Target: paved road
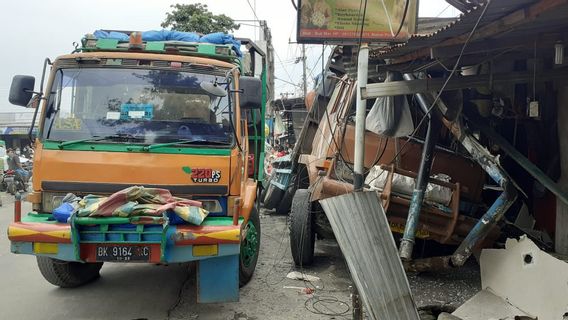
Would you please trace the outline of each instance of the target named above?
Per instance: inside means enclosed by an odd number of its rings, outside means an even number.
[[[13,199],[1,192],[4,204],[0,211],[0,319],[7,319],[168,319],[272,319],[330,319],[330,316],[318,315],[306,310],[305,303],[310,296],[284,286],[297,287],[305,286],[303,282],[284,278],[292,268],[285,216],[261,215],[262,233],[262,249],[254,279],[241,290],[240,302],[234,303],[199,305],[195,304],[195,276],[193,263],[166,266],[123,264],[105,264],[101,271],[101,279],[82,287],[73,289],[56,288],[45,281],[40,274],[33,256],[9,254],[9,243],[6,236],[6,227],[13,217]],[[317,293],[348,302],[350,281],[343,261],[335,244],[331,243],[318,246],[325,251],[319,253],[314,267],[305,272],[323,278],[316,285],[321,288]],[[317,303],[318,308],[327,313],[341,311],[345,306],[338,303]],[[24,203],[24,211],[30,207]],[[309,300],[308,307],[313,305]]]
[[[317,283],[315,299],[295,288],[308,285],[301,281],[287,279],[286,274],[294,269],[290,253],[286,217],[261,213],[262,238],[260,256],[255,274],[251,282],[240,291],[240,303],[196,305],[195,268],[193,264],[160,265],[120,264],[105,264],[101,271],[101,278],[90,284],[76,289],[59,289],[47,283],[40,274],[33,256],[10,254],[5,229],[13,217],[13,198],[1,192],[4,204],[0,209],[0,319],[42,319],[46,320],[81,319],[213,319],[243,320],[316,319],[350,319],[345,315],[333,316],[317,314],[317,310],[330,314],[343,312],[350,301],[349,292],[350,280],[344,260],[336,243],[329,241],[317,241],[314,266],[303,269],[305,273],[321,277]],[[441,305],[453,307],[458,306],[474,294],[479,289],[479,275],[477,266],[474,262],[469,267],[435,274],[410,275],[409,280],[418,306]],[[24,204],[24,213],[30,205]]]

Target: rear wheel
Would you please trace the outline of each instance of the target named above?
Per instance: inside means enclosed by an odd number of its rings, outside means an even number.
[[[14,182],[12,182],[7,184],[7,192],[13,195],[15,195],[17,190],[16,189],[16,183]]]
[[[241,240],[240,255],[239,278],[239,284],[241,287],[247,284],[252,277],[257,263],[260,247],[261,231],[259,214],[256,204],[251,211],[248,222],[242,226],[241,234],[246,236]]]
[[[46,280],[52,284],[64,288],[70,288],[82,285],[94,280],[100,276],[99,272],[103,264],[102,262],[98,263],[89,263],[71,262],[54,259],[49,257],[37,256],[37,263],[41,273]]]
[[[27,190],[25,183],[22,181],[18,180],[16,183],[17,184],[16,188],[19,192],[20,191],[26,192]]]
[[[310,200],[310,195],[307,189],[298,189],[295,193],[292,202],[290,213],[290,243],[292,256],[296,265],[303,266],[312,264],[314,256],[315,236],[313,225],[312,206]]]

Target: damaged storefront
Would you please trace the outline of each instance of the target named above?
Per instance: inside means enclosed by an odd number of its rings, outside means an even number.
[[[418,318],[403,268],[409,273],[426,272],[442,274],[474,260],[481,268],[481,291],[452,314],[440,315],[440,319],[556,319],[568,318],[565,281],[555,280],[568,273],[568,265],[558,258],[568,254],[568,131],[568,112],[563,107],[568,101],[568,72],[564,48],[568,40],[568,2],[551,0],[494,0],[476,2],[454,1],[464,12],[458,19],[431,32],[420,32],[403,43],[389,46],[365,45],[336,47],[328,64],[328,81],[335,86],[331,92],[318,96],[307,117],[292,156],[292,177],[287,193],[292,193],[290,237],[292,255],[297,265],[306,266],[312,263],[317,239],[336,238],[341,247],[369,316],[373,318],[414,319]],[[357,65],[366,67],[365,79],[357,78]],[[523,280],[534,291],[520,295]],[[362,135],[356,133],[362,120],[365,124]],[[357,170],[357,157],[362,163],[363,172]],[[558,299],[548,298],[550,292],[563,297]],[[363,106],[364,118],[356,110]]]

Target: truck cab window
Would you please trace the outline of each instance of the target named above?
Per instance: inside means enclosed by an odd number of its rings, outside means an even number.
[[[210,95],[200,87],[200,82],[224,82],[224,78],[219,76],[170,70],[156,70],[93,68],[78,68],[74,69],[62,69],[53,83],[49,102],[49,106],[53,110],[46,119],[46,128],[52,127],[44,135],[44,139],[59,141],[65,141],[95,137],[122,137],[103,142],[121,143],[125,142],[146,144],[171,142],[186,139],[215,143],[232,144],[233,135],[227,110],[230,99]],[[59,103],[61,110],[55,111]],[[60,95],[61,103],[56,102]]]

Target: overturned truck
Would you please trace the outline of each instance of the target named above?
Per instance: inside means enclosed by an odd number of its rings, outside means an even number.
[[[441,66],[430,66],[430,72],[404,72],[405,67],[389,68],[381,57],[381,50],[374,50],[369,63],[369,84],[363,92],[367,98],[367,130],[365,134],[365,188],[376,192],[381,201],[407,269],[416,271],[463,265],[471,255],[506,238],[526,234],[542,248],[549,250],[553,249],[554,222],[550,212],[535,212],[538,205],[555,206],[554,195],[564,197],[552,179],[559,165],[557,140],[546,141],[546,153],[541,154],[539,166],[549,168],[547,174],[529,161],[526,155],[536,151],[532,135],[537,130],[541,135],[552,137],[556,126],[544,124],[552,120],[549,114],[541,114],[541,119],[529,115],[504,116],[518,107],[523,88],[522,81],[498,82],[491,91],[482,85],[468,84],[464,79],[469,75],[477,81],[481,78],[490,79],[482,63],[472,75],[471,68],[465,68],[458,80],[463,85],[441,92],[442,79],[432,79],[446,72]],[[308,265],[313,261],[315,238],[334,238],[332,229],[318,201],[353,191],[353,171],[355,136],[355,113],[356,85],[352,64],[357,48],[344,46],[336,48],[330,59],[329,70],[336,76],[326,76],[332,88],[327,94],[319,94],[308,115],[294,152],[291,157],[293,174],[283,198],[292,198],[290,209],[290,238],[293,257],[297,265]],[[408,89],[408,85],[438,83],[438,90]],[[512,129],[515,136],[511,139],[505,136]],[[412,250],[417,242],[422,246],[420,250]],[[407,88],[398,93],[392,87]]]

